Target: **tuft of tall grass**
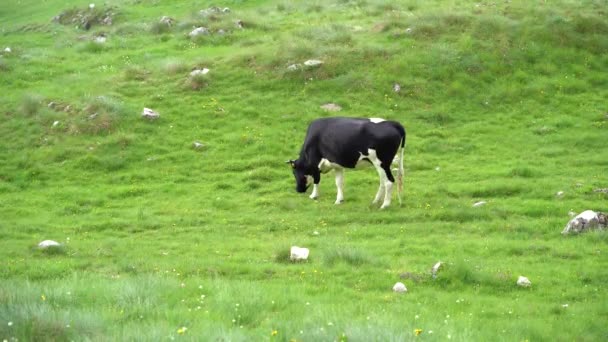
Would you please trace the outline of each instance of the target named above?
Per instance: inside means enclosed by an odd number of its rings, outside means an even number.
[[[40,95],[31,93],[27,93],[22,97],[21,104],[21,110],[24,115],[29,116],[33,116],[39,113],[42,106],[43,97]]]

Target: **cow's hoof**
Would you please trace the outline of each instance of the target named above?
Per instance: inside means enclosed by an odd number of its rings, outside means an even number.
[[[385,209],[389,207],[389,204],[384,204],[379,208],[381,209]]]
[[[317,200],[318,198],[318,196],[309,196],[309,198],[313,200]]]
[[[336,199],[335,204],[338,205],[344,202],[344,200],[337,200]]]

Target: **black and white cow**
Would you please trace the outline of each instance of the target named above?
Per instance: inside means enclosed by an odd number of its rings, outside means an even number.
[[[290,161],[296,181],[296,192],[304,193],[309,186],[309,177],[313,180],[313,189],[310,199],[316,199],[319,195],[320,174],[334,170],[337,189],[336,205],[344,201],[343,191],[344,173],[345,168],[357,168],[366,164],[375,166],[380,178],[380,186],[372,203],[376,204],[383,198],[382,209],[390,206],[392,187],[395,182],[390,167],[396,156],[399,161],[398,176],[398,189],[399,201],[401,204],[402,177],[404,172],[403,165],[403,151],[405,146],[406,134],[404,127],[399,122],[374,118],[370,119],[360,118],[333,117],[316,119],[309,125],[303,145],[298,159]],[[400,157],[395,155],[401,149]]]

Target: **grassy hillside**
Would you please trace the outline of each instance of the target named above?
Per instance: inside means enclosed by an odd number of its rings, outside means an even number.
[[[89,1],[13,0],[0,2],[0,338],[4,340],[146,340],[397,341],[418,339],[471,341],[608,340],[608,237],[604,231],[564,237],[560,233],[574,211],[607,210],[608,164],[608,7],[605,1],[421,1],[343,0],[298,2],[233,0],[224,2],[147,0],[107,1],[89,9]],[[308,123],[315,118],[332,115],[387,118],[402,121],[408,132],[404,205],[381,211],[370,205],[378,185],[375,170],[346,172],[345,203],[336,207],[333,174],[323,176],[319,201],[295,193],[293,176],[284,161],[297,156]],[[291,245],[311,248],[310,261],[292,264],[288,258]],[[64,244],[60,249],[38,250],[37,243],[48,238]],[[318,68],[288,69],[311,58],[325,62]],[[151,121],[140,117],[144,106],[160,112],[160,119]],[[188,34],[197,26],[208,27],[211,34],[191,39]],[[394,294],[390,288],[399,280],[408,286],[408,294]],[[320,106],[332,102],[343,107],[337,114],[324,111]],[[530,289],[514,285],[520,274],[532,280]],[[435,280],[429,270],[438,260],[445,264]],[[205,76],[188,76],[196,68],[211,69]],[[158,23],[162,15],[173,18],[171,26]],[[199,13],[214,6],[231,10]]]

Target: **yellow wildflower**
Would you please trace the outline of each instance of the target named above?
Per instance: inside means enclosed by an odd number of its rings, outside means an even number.
[[[42,301],[46,301],[46,297],[43,293],[41,296]]]
[[[182,327],[178,329],[177,332],[180,335],[186,334],[184,333],[188,330],[187,329],[186,327]]]
[[[415,336],[419,336],[423,331],[422,329],[416,329],[414,330]]]
[[[271,335],[272,336],[276,336],[278,333],[278,331],[276,330],[272,330]]]

